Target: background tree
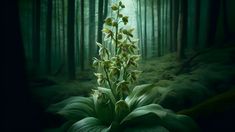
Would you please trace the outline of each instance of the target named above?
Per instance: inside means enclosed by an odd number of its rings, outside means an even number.
[[[74,17],[75,11],[75,0],[68,0],[68,17],[67,22],[68,20],[67,24],[68,22],[67,28],[68,30],[67,31],[68,37],[67,42],[68,40],[67,45],[68,47],[67,48],[68,52],[67,50],[68,56],[67,54],[68,58],[67,58],[68,60],[68,75],[69,79],[74,79],[76,78],[75,73],[76,72],[75,67],[75,59],[74,52],[75,48],[74,43],[74,22],[75,18],[74,20],[75,15]]]
[[[85,51],[84,53],[85,47],[85,43],[84,38],[85,40],[85,34],[84,36],[85,32],[85,28],[84,30],[85,27],[84,20],[85,22],[84,17],[84,0],[81,0],[80,7],[81,5],[81,24],[80,28],[81,28],[80,36],[81,34],[80,39],[80,55],[79,53],[81,65],[81,70],[84,71],[85,67],[84,61],[85,61],[84,55]]]
[[[51,72],[51,50],[52,46],[51,48],[52,44],[51,46],[52,28],[52,0],[48,0],[47,5],[47,21],[46,36],[46,66],[47,64],[46,68],[46,72],[50,74]]]
[[[32,49],[33,53],[32,51],[33,55],[32,53],[33,59],[33,70],[35,74],[38,74],[38,70],[40,67],[40,18],[41,6],[41,2],[40,0],[37,0],[33,1],[33,3],[34,10],[33,10],[34,15],[33,20],[34,25],[33,29],[32,33],[33,31],[33,45]]]
[[[97,42],[102,43],[102,31],[101,31],[103,27],[103,2],[104,4],[103,0],[98,0],[98,21],[97,36]],[[97,49],[98,51],[98,48]]]
[[[95,15],[96,7],[95,3],[96,5],[96,0],[89,0],[89,62],[91,65],[93,56],[95,56],[95,43],[96,45],[95,40],[97,40],[93,38],[96,38],[96,28],[95,28],[96,26],[95,17],[96,19]]]

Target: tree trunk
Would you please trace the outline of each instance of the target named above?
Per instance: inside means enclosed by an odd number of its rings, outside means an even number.
[[[213,0],[213,2],[211,2],[210,15],[210,19],[209,24],[210,22],[209,26],[209,30],[208,34],[209,34],[208,38],[207,47],[210,47],[214,45],[215,43],[215,38],[217,26],[218,19],[220,10],[220,6],[221,2],[220,1],[222,0]]]
[[[81,10],[81,27],[80,25],[81,29],[81,33],[80,36],[81,34],[80,41],[80,55],[81,67],[81,71],[84,71],[85,66],[84,65],[84,61],[85,59],[84,56],[85,58],[84,53],[85,55],[84,49],[85,51],[84,45],[85,47],[84,41],[85,37],[84,39],[85,35],[84,36],[85,32],[84,27],[85,29],[84,20],[84,0],[81,0],[81,8],[80,6]]]
[[[69,79],[75,79],[75,64],[74,47],[75,47],[74,44],[74,21],[75,15],[74,17],[75,9],[75,0],[68,0],[68,26],[67,24],[68,28],[67,32],[68,34],[68,41],[67,46],[68,46],[67,48],[68,52],[67,50],[68,56],[68,75]]]
[[[99,0],[98,9],[98,22],[97,37],[97,42],[102,43],[102,35],[103,21],[103,0]],[[97,49],[97,54],[98,52],[98,47]]]
[[[145,0],[144,7],[145,5],[144,10],[144,59],[148,58],[147,57],[147,0]]]
[[[39,69],[37,68],[40,68],[40,14],[41,10],[40,8],[41,2],[40,0],[36,0],[33,2],[34,10],[34,14],[33,21],[34,25],[33,30],[33,44],[32,48],[33,54],[32,53],[33,57],[33,69],[35,74],[37,75],[39,73]]]
[[[151,52],[155,53],[156,48],[156,44],[155,40],[156,42],[155,35],[155,22],[154,9],[154,3],[155,5],[154,1],[156,0],[152,0],[152,4],[151,2],[152,6],[151,12],[152,18],[152,49],[153,51]]]
[[[95,43],[96,45],[95,40],[96,40],[95,37],[96,37],[95,32],[96,32],[95,25],[96,27],[95,18],[95,9],[96,5],[95,7],[96,0],[89,0],[89,64],[93,63],[92,62],[92,59],[95,55]]]
[[[107,17],[108,13],[108,2],[110,1],[106,0],[104,2],[104,14],[103,18],[105,19]]]
[[[161,0],[158,0],[157,3],[157,7],[158,17],[157,15],[158,19],[157,17],[158,21],[158,57],[162,56],[161,55],[161,45],[162,31],[161,33],[162,29],[161,31],[162,27],[161,29],[162,24],[161,17],[162,13],[161,12]]]
[[[187,5],[183,2],[185,2],[184,0],[180,0],[179,3],[179,12],[178,25],[178,29],[177,44],[177,55],[179,60],[183,59],[184,57],[184,37],[187,37],[182,35],[184,35],[183,31],[184,33],[184,28],[186,23],[183,23],[186,21],[184,19],[185,15],[184,17],[185,13],[184,15],[185,11],[184,9],[185,7],[183,6]]]
[[[52,48],[51,44],[52,30],[52,0],[48,0],[47,11],[47,18],[46,33],[46,52],[45,50],[46,54],[46,73],[50,74],[51,72],[51,48]]]

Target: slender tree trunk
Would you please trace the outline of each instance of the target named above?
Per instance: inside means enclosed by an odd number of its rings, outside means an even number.
[[[85,65],[84,67],[84,63],[85,57],[84,59],[85,51],[84,53],[85,47],[84,49],[85,46],[84,41],[85,37],[84,39],[85,35],[84,37],[85,32],[84,27],[85,29],[84,20],[84,0],[81,0],[81,8],[80,6],[81,10],[81,27],[80,25],[81,29],[81,33],[80,36],[81,34],[80,41],[80,55],[81,67],[81,71],[84,71]]]
[[[151,52],[155,53],[156,49],[156,44],[155,40],[156,42],[155,35],[155,21],[154,8],[154,3],[155,5],[154,1],[156,0],[152,0],[152,4],[151,2],[152,6],[151,12],[152,18],[152,44],[153,50],[152,48],[153,51]]]
[[[95,24],[96,24],[95,21],[95,6],[96,0],[89,0],[89,64],[93,63],[92,62],[92,59],[95,55],[95,36],[96,38],[95,31],[96,33]]]
[[[140,7],[140,0],[137,0],[137,9],[136,16],[137,24],[138,38],[140,39],[138,43],[138,47],[141,47],[142,35],[141,31],[142,33],[141,28],[142,28],[141,25],[141,20]]]
[[[211,2],[210,16],[209,33],[208,31],[209,36],[208,37],[208,41],[207,46],[210,47],[214,45],[215,43],[215,38],[217,26],[218,19],[220,10],[220,6],[221,2],[220,1],[222,0],[213,0],[213,2]]]
[[[140,30],[140,35],[141,39],[140,43],[142,44],[140,44],[141,52],[142,56],[144,56],[144,46],[143,48],[144,43],[143,32],[143,28],[142,23],[143,25],[142,16],[142,9],[141,5],[142,7],[141,0],[139,0],[139,10],[140,18],[139,16]]]
[[[177,45],[178,59],[180,60],[184,58],[185,57],[184,50],[185,49],[187,40],[186,41],[187,35],[186,36],[187,27],[186,29],[187,25],[187,0],[180,0],[179,5],[179,15],[178,30],[178,39],[177,37],[178,41]]]
[[[144,59],[148,58],[147,57],[147,0],[145,0],[144,7],[145,5],[144,10]]]
[[[47,19],[46,34],[46,73],[49,73],[50,75],[51,71],[51,48],[53,47],[51,47],[52,27],[52,0],[48,0],[47,11]]]
[[[222,10],[223,14],[223,18],[224,17],[223,21],[225,38],[224,37],[225,43],[228,39],[229,36],[230,38],[228,23],[228,18],[227,5],[227,1],[226,0],[222,0],[223,12]]]
[[[80,51],[81,45],[80,47],[81,39],[81,1],[77,0],[76,2],[75,9],[75,16],[79,16],[80,17],[76,17],[75,22],[75,30],[76,28],[75,33],[75,50],[76,48],[75,52],[76,50],[75,54],[75,58],[76,62],[75,62],[77,66],[81,66],[81,61],[80,57],[79,53],[80,55]]]
[[[68,34],[68,41],[67,46],[68,46],[67,50],[68,56],[68,75],[69,79],[75,79],[75,72],[76,72],[75,68],[75,64],[74,47],[75,47],[74,44],[74,26],[75,10],[75,0],[68,0],[68,26],[67,24],[68,28],[67,32]]]
[[[40,66],[40,16],[41,8],[40,10],[41,2],[40,0],[36,0],[33,2],[34,8],[33,7],[34,11],[34,15],[33,20],[34,24],[33,31],[33,44],[32,48],[33,54],[32,53],[33,57],[33,67],[35,74],[38,74],[39,73],[39,69],[38,69]]]
[[[162,23],[161,18],[161,14],[162,16],[161,9],[161,0],[159,0],[157,1],[157,5],[158,19],[157,17],[158,21],[158,57],[162,56],[161,55],[161,43],[162,33],[162,29],[161,31],[162,27],[161,29],[162,24],[161,21]]]
[[[103,16],[104,20],[107,16],[108,14],[108,2],[110,1],[106,0],[105,0],[104,5],[104,18]]]
[[[175,28],[176,24],[175,26],[176,16],[175,17],[176,8],[176,0],[173,0],[171,3],[172,10],[171,11],[171,20],[172,18],[171,23],[171,38],[172,36],[171,41],[171,52],[175,52],[176,50],[175,51],[176,47],[175,49],[176,42],[175,33],[176,32]]]
[[[169,10],[168,8],[169,12],[169,17],[168,15],[169,19],[168,21],[169,25],[169,31],[168,29],[169,40],[169,52],[173,52],[173,44],[172,37],[173,39],[172,35],[173,37],[172,33],[173,29],[172,31],[173,27],[173,23],[172,25],[173,17],[172,13],[173,15],[172,9],[173,11],[173,1],[171,0],[169,2]]]
[[[54,62],[53,69],[54,69],[53,73],[55,73],[58,65],[58,39],[59,39],[57,27],[58,27],[58,19],[57,21],[58,15],[57,8],[58,8],[57,6],[58,0],[54,0],[54,36],[55,34],[54,39],[54,47],[53,45],[54,52],[54,56],[53,58]]]
[[[102,43],[102,35],[103,21],[103,0],[99,0],[98,3],[98,22],[97,37],[97,42]],[[97,47],[97,51],[98,53],[98,49]]]
[[[196,9],[195,14],[196,16],[195,21],[196,21],[195,24],[196,22],[195,27],[195,42],[193,48],[194,50],[195,48],[195,50],[199,48],[199,43],[198,45],[199,41],[199,30],[200,16],[200,0],[196,0],[196,4],[195,2],[196,6],[195,4],[196,8],[195,6]]]

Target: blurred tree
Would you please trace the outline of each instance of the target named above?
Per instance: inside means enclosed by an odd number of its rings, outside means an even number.
[[[85,67],[84,63],[85,59],[84,57],[85,51],[84,52],[85,48],[85,29],[84,31],[85,26],[84,21],[84,7],[85,9],[84,5],[85,7],[84,2],[84,0],[81,0],[80,6],[81,10],[80,9],[81,15],[81,26],[80,24],[81,29],[80,36],[81,34],[80,39],[80,54],[79,54],[81,65],[80,64],[81,68],[81,71],[84,71]]]
[[[68,75],[69,79],[74,79],[76,78],[75,74],[76,70],[75,69],[75,56],[74,52],[75,48],[74,41],[74,19],[75,15],[74,17],[75,11],[75,0],[68,0],[68,17],[67,22],[68,20],[67,24],[68,22],[67,29],[68,39],[67,39],[68,41],[67,46],[68,62]]]
[[[89,0],[89,64],[93,63],[92,62],[92,59],[95,55],[95,49],[96,41],[95,43],[96,38],[95,40],[96,36],[95,37],[96,33],[95,35],[96,32],[96,28],[95,28],[96,26],[95,17],[96,19],[95,15],[96,7],[95,3],[96,5],[96,0]]]
[[[46,73],[49,73],[50,75],[51,71],[51,48],[53,47],[51,47],[52,27],[52,0],[48,0],[47,5],[47,17],[46,22],[47,20],[46,24],[47,22],[46,29],[46,53],[45,52],[46,56]]]
[[[41,2],[40,0],[35,0],[33,3],[33,15],[34,13],[33,22],[33,42],[32,51],[33,55],[32,53],[33,63],[33,71],[37,76],[38,72],[38,68],[40,67],[40,16],[41,8],[40,10]]]

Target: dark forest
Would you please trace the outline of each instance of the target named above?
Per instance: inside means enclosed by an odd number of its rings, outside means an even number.
[[[4,55],[2,73],[4,93],[3,100],[4,131],[41,132],[158,132],[199,132],[222,131],[234,131],[235,105],[235,0],[229,0],[13,0],[9,1],[5,0],[3,5],[4,23],[3,38],[4,46],[2,50]]]

